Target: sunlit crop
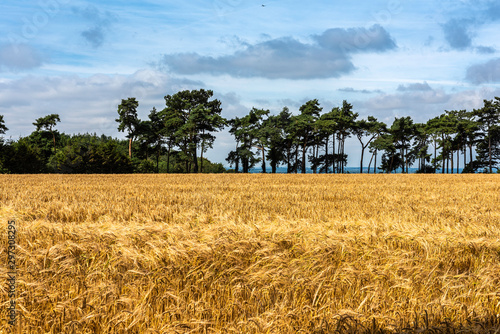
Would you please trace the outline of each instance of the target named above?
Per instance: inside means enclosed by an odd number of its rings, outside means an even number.
[[[17,328],[10,328],[6,321],[7,295],[2,281],[0,319],[0,333],[389,333],[397,332],[418,333],[494,333],[500,326],[500,177],[492,175],[228,175],[62,175],[0,176],[0,238],[0,279],[6,280],[6,229],[8,219],[15,219],[18,227],[17,270]]]

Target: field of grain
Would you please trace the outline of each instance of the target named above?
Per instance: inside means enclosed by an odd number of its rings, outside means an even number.
[[[0,280],[0,333],[396,333],[500,333],[500,177],[496,175],[87,175],[74,176],[55,175],[0,175]],[[4,283],[7,278],[7,221],[15,218],[17,226],[17,326],[11,328],[7,323],[8,298]]]

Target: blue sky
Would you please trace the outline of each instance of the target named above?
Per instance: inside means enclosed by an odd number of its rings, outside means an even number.
[[[497,1],[398,1],[264,1],[221,0],[209,1],[85,1],[63,0],[17,1],[3,0],[0,15],[0,110],[9,129],[5,137],[16,139],[34,131],[32,123],[36,118],[57,112],[61,119],[58,129],[67,133],[93,132],[124,138],[125,134],[117,132],[117,106],[123,98],[136,97],[139,101],[139,115],[145,120],[152,107],[163,109],[165,95],[186,89],[212,89],[223,104],[223,117],[244,116],[253,107],[268,109],[276,114],[286,105],[294,114],[306,100],[318,99],[325,111],[340,105],[345,98],[363,118],[372,115],[389,124],[397,117],[410,116],[422,123],[446,110],[480,108],[483,100],[500,96],[500,5]],[[209,159],[222,163],[235,144],[227,131],[218,134],[214,149],[207,153]],[[355,138],[348,142],[349,166],[358,166],[359,144]]]

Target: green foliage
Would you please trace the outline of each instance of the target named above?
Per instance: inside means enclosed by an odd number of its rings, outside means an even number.
[[[492,173],[495,169],[497,172],[500,168],[500,125],[494,125],[490,127],[487,135],[478,143],[476,151],[477,151],[477,155],[475,163],[475,170],[483,169],[487,169],[488,173]]]
[[[174,145],[178,147],[184,154],[185,162],[185,171],[190,172],[193,165],[193,172],[197,173],[203,168],[202,159],[199,164],[197,151],[199,148],[201,157],[206,150],[212,147],[215,137],[212,133],[222,130],[226,124],[226,120],[220,115],[222,110],[220,100],[211,100],[214,91],[201,89],[191,91],[185,90],[172,95],[165,96],[166,108],[161,111],[158,116],[164,120],[165,128],[165,135],[168,139],[170,149]]]
[[[129,173],[133,171],[131,160],[127,155],[126,151],[119,141],[103,136],[100,137],[88,135],[77,135],[68,140],[68,144],[51,157],[48,164],[50,170],[57,173],[77,173],[81,174],[88,173],[101,173],[105,174],[114,173]]]
[[[140,103],[134,98],[130,98],[126,99],[122,99],[121,103],[118,107],[119,118],[114,120],[119,123],[118,129],[121,133],[127,130],[128,133],[127,138],[132,138],[136,136],[136,131],[138,126],[140,122],[137,115],[137,109]]]
[[[248,114],[242,118],[237,117],[227,123],[231,126],[229,132],[234,135],[237,143],[236,150],[230,152],[226,160],[232,165],[234,163],[236,172],[238,172],[240,161],[242,165],[243,173],[248,173],[251,168],[253,168],[258,161],[263,161],[263,170],[265,170],[265,147],[269,139],[270,133],[268,128],[264,126],[264,116],[269,115],[269,110],[267,110],[252,108]],[[262,159],[257,158],[253,152],[253,148],[258,148],[262,154]]]
[[[128,131],[127,137],[129,140],[129,157],[132,158],[132,143],[134,138],[139,134],[140,123],[137,113],[137,109],[140,103],[134,98],[130,98],[126,99],[122,99],[121,103],[118,107],[119,118],[114,120],[119,123],[118,130],[121,132]]]
[[[395,149],[400,151],[399,156],[403,162],[402,167],[404,173],[406,168],[406,173],[408,173],[408,169],[414,159],[414,156],[409,154],[409,151],[411,147],[411,140],[415,137],[417,129],[410,116],[406,117],[396,118],[395,119],[389,130],[391,136],[394,143]]]
[[[36,126],[36,132],[38,132],[42,129],[51,133],[52,135],[53,147],[54,153],[56,149],[56,135],[54,130],[52,129],[56,126],[57,122],[61,122],[58,114],[51,114],[44,117],[39,118],[32,124]]]
[[[46,166],[44,154],[42,152],[40,148],[32,144],[28,138],[20,138],[17,142],[13,142],[2,148],[3,158],[3,168],[7,170],[11,173],[22,174],[44,173],[48,171]]]
[[[36,121],[32,124],[36,126],[36,131],[41,131],[39,130],[44,129],[47,131],[52,132],[54,127],[56,126],[57,122],[61,122],[58,114],[51,114],[44,117],[37,118]]]
[[[356,127],[356,120],[359,114],[352,111],[353,106],[344,100],[343,103],[342,108],[333,108],[332,111],[333,120],[335,121],[336,125],[335,127],[338,144],[338,150],[337,154],[341,156],[346,156],[345,149],[345,140],[351,136],[352,132]],[[336,169],[340,172],[344,173],[344,168],[346,164],[347,159],[343,160],[337,161],[337,165]]]
[[[485,137],[484,141],[478,145],[478,160],[480,165],[487,160],[487,165],[490,173],[492,173],[497,163],[495,156],[496,140],[496,134],[495,132],[498,127],[498,123],[500,119],[500,98],[496,96],[494,100],[484,100],[484,104],[483,108],[472,111],[477,118],[479,127],[483,129]],[[487,158],[484,153],[486,144],[488,147]]]
[[[378,122],[376,118],[372,116],[368,116],[367,120],[362,119],[356,122],[353,128],[353,132],[356,136],[361,144],[362,150],[360,164],[360,173],[363,173],[363,167],[364,153],[365,149],[369,146],[372,141],[383,133],[387,131],[385,123],[381,122]],[[366,143],[363,142],[364,138],[368,138]]]
[[[0,115],[0,134],[5,134],[5,132],[9,129],[5,126],[4,117],[3,115],[2,115]]]
[[[319,130],[317,123],[322,109],[319,105],[319,101],[315,99],[307,102],[299,108],[300,114],[297,116],[292,117],[292,134],[295,136],[302,151],[302,157],[301,172],[306,174],[306,154],[308,149],[314,142],[314,137]]]

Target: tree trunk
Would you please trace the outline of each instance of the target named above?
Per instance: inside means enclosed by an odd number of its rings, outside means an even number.
[[[377,174],[377,155],[378,151],[379,150],[375,149],[375,154],[374,169],[374,174]]]
[[[159,171],[159,162],[160,154],[160,150],[158,147],[157,151],[156,162],[156,172],[158,175]]]
[[[451,174],[455,173],[454,172],[454,158],[453,151],[451,151]]]
[[[344,160],[345,140],[345,136],[343,133],[342,137],[341,148],[341,173],[344,174]]]
[[[237,141],[236,143],[236,147],[235,154],[236,152],[235,168],[235,173],[239,173],[239,165],[240,157],[238,155],[239,141]]]
[[[370,174],[371,165],[374,157],[374,151],[371,156],[370,161],[368,167],[368,174]]]
[[[261,148],[262,152],[262,173],[266,173],[266,167],[265,152],[263,144]]]
[[[319,155],[320,147],[319,143],[317,144],[316,145],[316,162],[320,161],[319,160]],[[318,164],[315,168],[315,174],[317,171]]]
[[[297,143],[295,151],[295,162],[294,167],[295,165],[294,170],[295,174],[299,173],[298,172],[298,158],[299,146]]]
[[[204,146],[204,142],[202,139],[202,143],[200,155],[200,173],[203,173],[203,156]]]
[[[445,170],[445,162],[446,164],[445,155],[445,148],[444,135],[442,135],[442,146],[443,144],[442,151],[442,174],[444,174]]]
[[[325,174],[328,174],[329,172],[328,155],[328,147],[329,139],[329,135],[326,136],[325,154]]]
[[[405,166],[406,160],[405,162],[404,148],[401,148],[400,154],[401,156],[402,161],[403,161],[402,172],[404,175],[405,171]]]
[[[286,149],[286,173],[289,174],[292,172],[290,167],[290,163],[291,145],[288,145]]]
[[[316,160],[317,162],[318,153],[319,149],[318,145],[313,145],[313,156]],[[316,174],[317,172],[317,167],[316,162],[313,167],[313,173]]]
[[[437,145],[436,138],[434,138],[434,168],[435,172],[434,173],[438,172],[437,171],[437,160],[436,162],[437,154]]]
[[[405,156],[406,173],[407,174],[411,173],[410,172],[410,161],[408,159],[408,149],[406,149]]]
[[[362,145],[361,159],[360,166],[360,174],[364,173],[363,172],[363,163],[364,155],[364,151],[366,147]]]
[[[492,171],[492,152],[491,145],[492,147],[491,142],[491,134],[488,128],[489,145],[489,172],[491,175]]]
[[[472,163],[473,159],[473,145],[472,142],[469,146],[470,159],[470,163]]]
[[[465,144],[463,148],[464,162],[464,168],[466,167],[467,161],[466,162],[467,148]]]
[[[131,159],[132,151],[132,138],[133,137],[129,138],[129,156]]]
[[[167,155],[167,173],[169,173],[170,161],[171,145],[169,145]]]
[[[301,173],[305,174],[306,172],[306,152],[307,142],[305,139],[304,144],[302,150],[302,162]]]
[[[388,173],[392,173],[392,169],[394,157],[394,154],[391,155],[391,160]]]
[[[196,145],[193,151],[193,157],[194,169],[194,173],[198,173],[199,171],[198,165],[197,154]]]
[[[53,137],[54,151],[54,155],[56,152],[56,144],[55,135],[53,131],[52,133]]]
[[[335,145],[336,141],[335,138],[335,134],[333,135],[332,150],[332,159],[333,157],[332,165],[333,173],[336,174],[336,158]]]
[[[275,160],[271,162],[272,172],[272,174],[276,174],[277,170],[277,163],[276,159],[272,159]],[[273,156],[276,157],[276,155]]]
[[[446,174],[449,174],[449,169],[450,159],[448,155],[446,158]]]

